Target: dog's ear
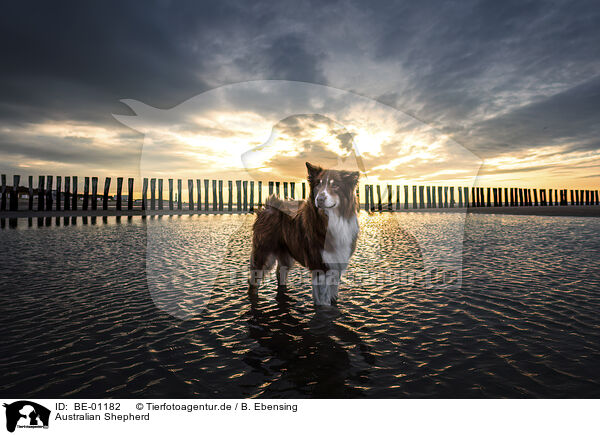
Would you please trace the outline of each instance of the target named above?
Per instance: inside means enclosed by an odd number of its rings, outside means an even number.
[[[361,174],[357,171],[345,171],[344,170],[343,175],[344,182],[350,184],[353,188],[357,185],[360,175]]]
[[[323,170],[320,166],[316,166],[311,164],[308,162],[306,162],[306,166],[308,171],[308,181],[311,182],[314,178],[317,175]]]

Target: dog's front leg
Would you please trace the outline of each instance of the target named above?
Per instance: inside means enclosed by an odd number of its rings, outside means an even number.
[[[317,271],[312,271],[312,286],[313,300],[315,305],[331,305],[331,299],[329,295],[329,291],[327,283],[327,277],[324,271],[319,270]]]
[[[339,283],[340,281],[340,271],[331,269],[326,272],[320,271],[313,271],[312,285],[313,291],[313,298],[315,305],[322,305],[329,306],[337,300]]]

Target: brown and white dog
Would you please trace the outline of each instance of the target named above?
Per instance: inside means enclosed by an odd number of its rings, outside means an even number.
[[[306,162],[310,194],[307,201],[284,201],[273,195],[266,200],[264,209],[259,212],[253,227],[253,242],[250,265],[249,291],[255,295],[264,275],[277,262],[277,276],[279,290],[285,287],[289,270],[295,261],[311,270],[313,299],[316,305],[330,305],[337,301],[340,278],[347,267],[349,260],[355,249],[359,229],[357,215],[358,207],[355,193],[360,173],[340,170],[327,170]]]

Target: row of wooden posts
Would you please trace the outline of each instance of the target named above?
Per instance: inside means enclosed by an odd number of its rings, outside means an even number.
[[[599,205],[599,190],[507,188],[457,187],[455,196],[455,187],[437,186],[394,186],[387,184],[382,196],[381,185],[364,185],[364,209],[372,211],[390,211],[403,209],[522,206],[573,205]],[[64,177],[64,187],[61,176],[56,176],[56,187],[53,186],[54,176],[38,176],[37,188],[33,187],[34,178],[30,175],[28,188],[20,186],[20,175],[13,175],[13,186],[7,186],[6,175],[1,175],[1,195],[0,210],[7,210],[7,197],[10,211],[19,211],[18,193],[28,193],[28,210],[34,210],[34,199],[37,195],[37,210],[77,210],[81,199],[81,210],[97,210],[101,199],[101,210],[108,210],[110,195],[111,177],[104,178],[103,194],[98,195],[98,177],[84,177],[84,187],[82,195],[78,193],[78,177]],[[188,179],[188,210],[224,212],[223,180]],[[163,179],[144,178],[142,184],[141,210],[163,210]],[[253,212],[255,207],[255,181],[236,180],[236,211]],[[168,179],[168,210],[183,210],[182,179]],[[283,197],[295,199],[296,182],[268,181],[269,195],[274,193],[280,196],[283,185]],[[116,183],[115,210],[123,210],[123,177],[118,177]],[[133,210],[134,178],[127,178],[127,210]],[[227,212],[233,212],[233,181],[228,180]],[[257,181],[257,207],[262,207],[262,181]],[[306,183],[301,182],[301,199],[306,199]],[[409,192],[412,187],[412,201],[409,201]],[[178,194],[174,198],[175,181]],[[401,187],[405,190],[401,203]],[[360,202],[360,192],[358,188],[356,194]],[[395,205],[392,201],[395,187]],[[212,186],[212,204],[210,201]],[[384,206],[385,197],[388,203]]]
[[[374,185],[365,185],[365,210],[376,211],[407,209],[470,207],[502,207],[568,205],[599,205],[599,190],[570,190],[570,203],[568,197],[569,189],[540,189],[538,198],[538,189],[524,188],[519,188],[465,187],[457,187],[458,197],[458,202],[456,202],[455,188],[444,186],[412,186],[412,207],[409,206],[409,186],[404,185],[404,201],[402,205],[400,198],[401,186],[395,186],[396,192],[395,208],[392,199],[394,186],[387,185],[384,194],[387,198],[387,209],[382,204],[381,186],[376,184],[377,200],[377,205],[375,204]]]

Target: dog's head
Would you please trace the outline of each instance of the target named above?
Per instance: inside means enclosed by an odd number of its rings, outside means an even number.
[[[347,216],[356,212],[357,206],[356,196],[355,192],[359,177],[359,172],[340,170],[324,169],[306,162],[308,173],[308,181],[310,188],[310,200],[314,206],[327,212],[336,210],[340,215]]]

